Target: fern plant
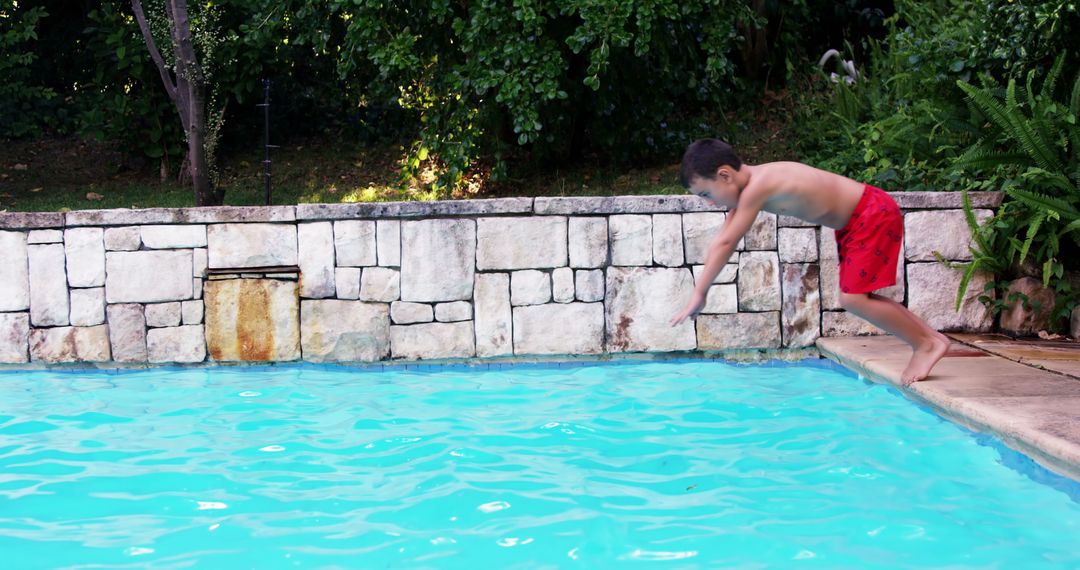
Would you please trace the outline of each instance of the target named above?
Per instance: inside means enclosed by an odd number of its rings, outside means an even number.
[[[998,173],[1005,171],[1014,174],[1002,185],[1007,197],[998,214],[982,227],[976,224],[965,194],[965,210],[975,241],[973,249],[975,260],[966,269],[957,300],[958,306],[975,271],[992,267],[999,275],[1028,261],[1040,267],[1044,286],[1049,286],[1051,278],[1057,278],[1056,287],[1061,294],[1058,311],[1075,302],[1071,289],[1061,278],[1073,259],[1063,260],[1061,254],[1063,242],[1067,240],[1080,248],[1080,120],[1080,72],[1076,76],[1066,101],[1054,97],[1065,60],[1064,53],[1054,64],[1037,92],[1034,88],[1036,70],[1029,71],[1023,88],[1012,78],[1003,92],[996,86],[976,87],[960,80],[958,84],[978,112],[984,115],[993,128],[957,159],[957,166]]]

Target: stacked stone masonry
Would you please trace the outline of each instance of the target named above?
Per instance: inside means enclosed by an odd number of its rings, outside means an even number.
[[[188,363],[250,361],[358,362],[483,357],[811,347],[818,337],[881,332],[840,308],[834,231],[763,212],[713,283],[702,315],[672,328],[668,321],[686,303],[701,274],[709,246],[727,214],[691,196],[585,198],[525,198],[423,203],[322,205],[280,207],[78,211],[64,214],[0,214],[0,363]],[[990,315],[976,299],[988,277],[978,275],[959,311],[953,310],[960,271],[939,262],[970,260],[969,235],[958,195],[938,193],[894,194],[906,214],[904,250],[895,285],[884,291],[942,330],[983,331],[991,326]],[[975,195],[976,215],[985,220],[1000,201],[1000,194]]]

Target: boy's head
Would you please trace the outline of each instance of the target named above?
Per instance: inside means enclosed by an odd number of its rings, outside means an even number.
[[[727,166],[737,172],[741,167],[742,162],[729,144],[717,139],[701,139],[690,144],[684,154],[680,174],[680,182],[684,188],[690,189],[696,177],[706,180],[714,180],[721,167]]]
[[[736,207],[741,189],[739,180],[736,174],[744,165],[728,143],[715,139],[702,139],[690,144],[684,155],[680,175],[680,182],[691,193],[707,199],[720,206],[731,208]]]

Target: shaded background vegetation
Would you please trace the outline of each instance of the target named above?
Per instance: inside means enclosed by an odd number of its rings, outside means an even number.
[[[978,262],[1004,275],[1029,273],[1059,284],[1059,313],[1072,307],[1076,289],[1063,277],[1080,260],[1080,207],[1077,108],[1080,103],[1080,19],[1075,2],[1060,0],[792,0],[480,0],[218,0],[189,5],[200,61],[208,78],[209,115],[215,117],[214,178],[229,204],[261,202],[262,79],[271,79],[276,202],[410,199],[510,195],[677,192],[674,167],[688,141],[707,136],[731,139],[750,161],[797,159],[893,190],[1007,190],[1006,207],[983,231]],[[0,209],[189,205],[192,199],[181,178],[184,136],[130,12],[130,3],[118,0],[41,0],[4,4],[0,15]],[[163,46],[167,24],[160,0],[143,3]],[[819,68],[818,59],[830,48],[841,54]],[[1059,80],[1045,81],[1056,60]],[[838,63],[852,61],[854,77]]]

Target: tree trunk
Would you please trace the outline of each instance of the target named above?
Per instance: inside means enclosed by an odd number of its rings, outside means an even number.
[[[179,114],[186,136],[188,147],[187,163],[192,181],[196,206],[221,205],[224,193],[215,192],[210,176],[210,171],[205,148],[206,128],[205,95],[204,77],[196,57],[191,34],[186,0],[166,0],[166,10],[168,14],[176,68],[175,77],[169,72],[157,48],[146,20],[140,0],[131,0],[133,9],[145,42],[165,87]]]

